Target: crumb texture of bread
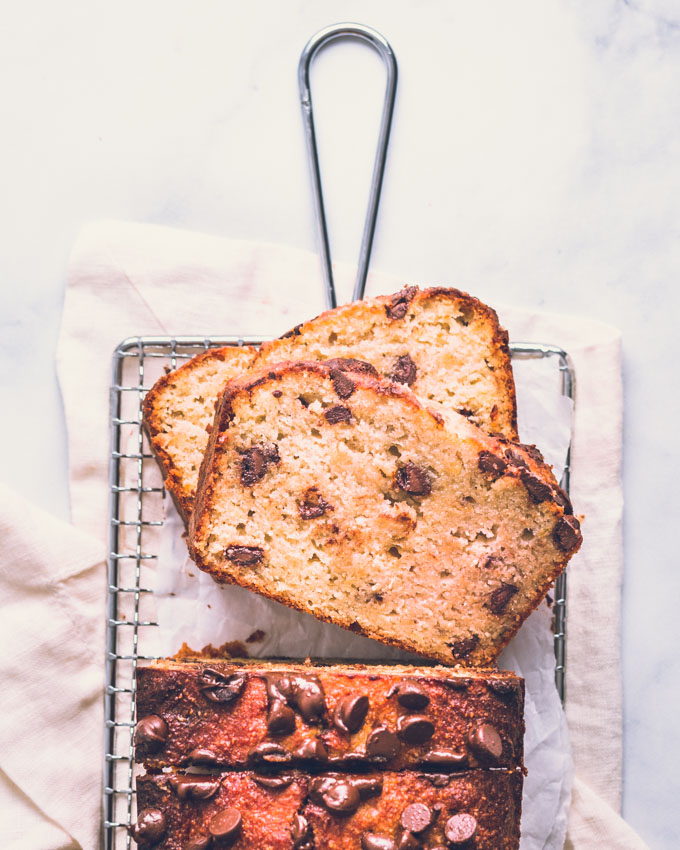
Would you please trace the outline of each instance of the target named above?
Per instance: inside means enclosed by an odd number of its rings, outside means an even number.
[[[406,287],[398,293],[348,304],[327,312],[298,326],[282,338],[262,344],[255,368],[282,361],[355,358],[369,362],[380,375],[410,387],[423,403],[443,412],[459,412],[488,432],[496,432],[511,440],[517,440],[516,399],[507,333],[500,325],[495,311],[470,295],[455,289]]]
[[[490,665],[538,603],[581,543],[579,524],[566,497],[536,450],[489,435],[460,414],[430,411],[406,388],[360,371],[343,371],[329,362],[277,364],[229,383],[220,400],[202,467],[189,534],[190,551],[197,565],[219,581],[236,583],[325,620],[442,663],[479,666]]]
[[[208,431],[213,420],[216,401],[227,382],[246,371],[254,361],[257,351],[249,347],[230,346],[210,350],[195,357],[175,370],[159,379],[145,397],[143,405],[143,422],[153,450],[163,469],[166,477],[165,484],[184,518],[188,518],[192,509],[201,461],[208,441]]]
[[[234,850],[393,850],[398,848],[473,847],[477,850],[518,850],[521,807],[522,774],[500,771],[475,771],[453,776],[429,775],[409,771],[353,774],[324,773],[314,776],[294,772],[270,776],[247,772],[204,775],[173,773],[140,776],[137,780],[138,819],[130,831],[140,847],[153,846],[161,850],[230,846]]]
[[[411,769],[447,773],[479,768],[523,769],[524,681],[513,674],[496,670],[404,666],[218,661],[208,658],[183,661],[167,660],[138,668],[136,701],[138,719],[135,758],[150,770],[177,767],[245,769],[255,767],[302,768],[312,770],[358,765],[394,770]]]

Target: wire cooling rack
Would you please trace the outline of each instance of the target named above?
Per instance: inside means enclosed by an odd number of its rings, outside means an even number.
[[[162,525],[164,489],[161,476],[142,429],[142,403],[145,395],[159,376],[209,348],[231,345],[258,345],[265,340],[259,337],[146,337],[127,338],[114,351],[110,397],[110,534],[107,605],[103,834],[105,850],[129,849],[131,840],[127,828],[133,820],[134,782],[135,771],[133,743],[137,662],[157,658],[154,632],[157,626],[152,587],[152,576],[158,556],[158,532]],[[561,574],[555,585],[554,611],[555,681],[561,700],[565,698],[566,597],[566,574]],[[574,378],[567,354],[553,345],[511,344],[513,360],[549,358],[557,364],[562,394],[574,400]],[[570,450],[560,484],[569,492]]]

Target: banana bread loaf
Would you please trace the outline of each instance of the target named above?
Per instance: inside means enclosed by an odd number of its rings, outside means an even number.
[[[441,662],[485,667],[493,662],[581,544],[579,524],[550,470],[535,450],[488,435],[459,414],[428,411],[408,389],[362,371],[343,371],[329,363],[283,363],[232,381],[221,396],[200,475],[197,497],[189,529],[189,549],[197,565],[219,581],[236,583],[322,619]]]
[[[199,850],[228,846],[236,850],[427,850],[462,847],[478,850],[518,850],[521,807],[522,773],[496,770],[447,775],[426,774],[409,771],[354,774],[331,773],[311,776],[294,772],[275,775],[260,775],[250,772],[204,775],[168,773],[137,778],[138,819],[130,832],[141,847],[155,847],[159,850]]]
[[[313,770],[372,766],[396,770],[407,768],[444,773],[480,767],[522,768],[524,681],[511,673],[495,670],[467,670],[459,668],[295,663],[255,661],[219,661],[199,658],[185,661],[162,660],[137,670],[137,699],[136,760],[154,771],[169,766],[192,766],[198,769],[221,767],[241,769],[268,766],[298,767]]]
[[[152,449],[164,471],[166,488],[186,521],[191,512],[201,462],[208,438],[207,430],[213,421],[216,400],[228,381],[246,371],[254,361],[257,351],[249,347],[231,346],[209,350],[196,356],[174,371],[160,378],[146,396],[143,405],[143,421]]]

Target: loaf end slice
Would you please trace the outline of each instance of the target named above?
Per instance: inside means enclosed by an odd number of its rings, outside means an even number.
[[[143,405],[143,423],[153,450],[164,472],[166,489],[170,493],[185,521],[191,515],[201,461],[208,441],[208,431],[213,421],[216,401],[227,382],[246,371],[254,361],[256,350],[249,347],[229,346],[210,350],[198,355],[175,370],[159,379],[145,397]]]
[[[189,547],[196,564],[219,581],[236,583],[345,628],[446,664],[491,665],[581,544],[581,532],[569,501],[536,451],[486,434],[461,415],[430,411],[407,389],[374,377],[366,371],[343,371],[332,363],[282,363],[231,382],[221,397],[200,475],[197,499],[189,530]]]
[[[263,344],[255,366],[284,361],[358,358],[371,364],[380,375],[408,387],[427,405],[446,412],[458,412],[488,432],[497,432],[509,439],[518,440],[516,398],[507,333],[500,325],[495,311],[471,295],[452,288],[434,287],[421,290],[413,285],[393,294],[351,303],[326,312],[298,326],[282,338]]]

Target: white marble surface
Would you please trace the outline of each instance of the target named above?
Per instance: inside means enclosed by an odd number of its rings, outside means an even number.
[[[623,654],[625,726],[624,814],[653,849],[678,847],[677,794],[679,668],[674,625],[680,590],[677,547],[680,393],[674,346],[680,309],[677,279],[680,268],[680,3],[676,0],[487,0],[261,2],[44,1],[11,5],[0,29],[0,101],[2,108],[0,295],[0,438],[5,448],[0,478],[64,518],[68,514],[64,430],[53,360],[69,249],[82,223],[98,217],[132,219],[313,248],[315,241],[295,75],[298,55],[308,36],[329,23],[354,19],[380,29],[392,43],[400,63],[400,89],[372,266],[417,281],[457,285],[489,301],[590,315],[622,328],[624,343],[625,418],[624,481],[626,504]],[[320,56],[314,82],[335,257],[352,261],[359,241],[383,80],[379,59],[357,45],[349,45]]]

